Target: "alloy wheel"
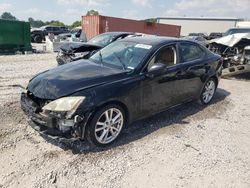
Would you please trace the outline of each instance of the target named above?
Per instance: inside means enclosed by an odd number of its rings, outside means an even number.
[[[205,104],[206,102],[206,104],[210,102],[214,95],[216,89],[216,85],[214,81],[215,80],[210,79],[212,80],[209,80],[206,84],[202,95],[202,99]]]
[[[95,137],[98,142],[102,144],[108,144],[115,140],[117,138],[121,131],[124,123],[124,118],[122,113],[119,109],[115,108],[112,108],[108,109],[101,114],[95,126]]]

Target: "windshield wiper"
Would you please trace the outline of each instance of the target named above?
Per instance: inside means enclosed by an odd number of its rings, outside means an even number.
[[[122,66],[123,70],[126,70],[126,65],[123,63],[119,57],[120,56],[116,56],[118,55],[114,52],[114,56],[118,59],[119,62]]]

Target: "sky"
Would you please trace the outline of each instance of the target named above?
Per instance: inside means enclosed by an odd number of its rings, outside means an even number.
[[[86,14],[87,11],[93,9],[97,10],[101,15],[135,19],[145,19],[155,17],[183,16],[190,17],[221,17],[250,18],[250,0],[0,0],[0,16],[4,11],[10,12],[20,20],[26,20],[30,17],[44,21],[57,20],[63,21],[64,23],[69,24],[77,20],[81,20],[81,16]]]

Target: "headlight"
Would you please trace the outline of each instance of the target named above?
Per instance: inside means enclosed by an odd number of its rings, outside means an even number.
[[[82,102],[84,101],[85,97],[64,97],[51,102],[43,107],[42,109],[46,111],[61,112],[68,112],[67,115],[68,116],[72,115],[77,109]]]

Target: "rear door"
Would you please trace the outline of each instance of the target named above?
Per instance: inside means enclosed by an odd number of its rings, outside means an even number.
[[[182,88],[177,87],[179,95],[175,96],[179,99],[176,100],[185,101],[191,99],[197,98],[203,85],[202,81],[202,77],[204,76],[207,71],[208,67],[208,65],[205,59],[206,53],[200,46],[201,45],[190,42],[180,42],[179,45],[180,62],[181,70],[180,74],[178,74],[178,79],[179,84],[185,86]]]

